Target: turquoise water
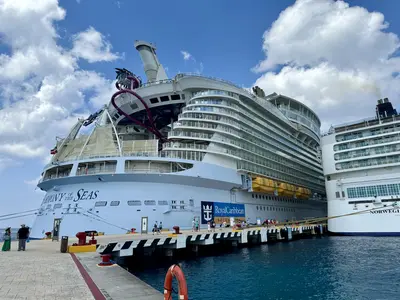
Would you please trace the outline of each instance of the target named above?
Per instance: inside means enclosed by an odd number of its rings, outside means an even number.
[[[324,237],[319,238],[300,240],[287,243],[280,243],[237,249],[230,253],[222,255],[203,257],[178,261],[183,269],[188,283],[189,299],[217,299],[221,300],[230,299],[309,299],[356,300],[360,299],[383,300],[400,299],[400,264],[398,258],[400,254],[400,238],[390,237]],[[163,285],[166,272],[170,263],[165,263],[160,267],[131,271],[137,276],[157,289],[163,292]]]

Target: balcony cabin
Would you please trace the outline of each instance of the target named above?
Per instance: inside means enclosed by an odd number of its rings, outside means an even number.
[[[183,171],[192,168],[193,164],[162,161],[154,161],[148,160],[144,161],[140,160],[126,160],[125,163],[125,172],[128,173],[171,173]]]
[[[117,161],[109,160],[105,160],[103,161],[99,161],[89,162],[79,163],[76,175],[79,176],[83,175],[104,174],[112,174],[116,172]]]
[[[43,181],[47,180],[60,178],[69,176],[72,169],[73,164],[68,164],[70,165],[57,166],[46,171],[44,176]]]

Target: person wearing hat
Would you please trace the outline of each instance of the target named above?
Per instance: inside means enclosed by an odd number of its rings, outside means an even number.
[[[11,247],[11,229],[9,226],[7,229],[6,227],[3,237],[4,242],[2,247],[2,251],[10,251]]]
[[[25,228],[25,224],[22,224],[20,229],[18,231],[18,241],[19,239],[18,247],[18,251],[25,251],[26,246],[26,242],[29,236],[29,230],[26,226]]]

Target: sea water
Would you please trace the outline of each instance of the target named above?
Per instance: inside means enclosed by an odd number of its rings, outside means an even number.
[[[220,300],[231,299],[297,299],[333,299],[337,300],[380,299],[388,300],[400,299],[400,238],[390,237],[323,237],[256,246],[249,248],[238,248],[230,253],[184,260],[179,262],[184,272],[187,281],[189,293],[189,299],[216,299]],[[169,266],[167,262],[160,266],[150,267],[139,270],[131,270],[131,272],[150,285],[162,292],[166,272]]]
[[[11,240],[16,240],[17,238],[17,233],[19,229],[20,228],[11,228]],[[5,233],[5,228],[0,228],[0,242],[4,241],[3,240],[3,237]]]

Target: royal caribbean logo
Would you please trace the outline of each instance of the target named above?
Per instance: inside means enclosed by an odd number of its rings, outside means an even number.
[[[202,224],[206,224],[213,221],[218,222],[224,219],[227,223],[231,217],[240,220],[245,219],[245,208],[244,204],[231,203],[215,202],[207,202],[201,201],[201,218]]]
[[[213,202],[203,202],[202,200],[201,205],[201,212],[202,224],[207,224],[208,222],[212,222],[214,217],[214,207]]]

